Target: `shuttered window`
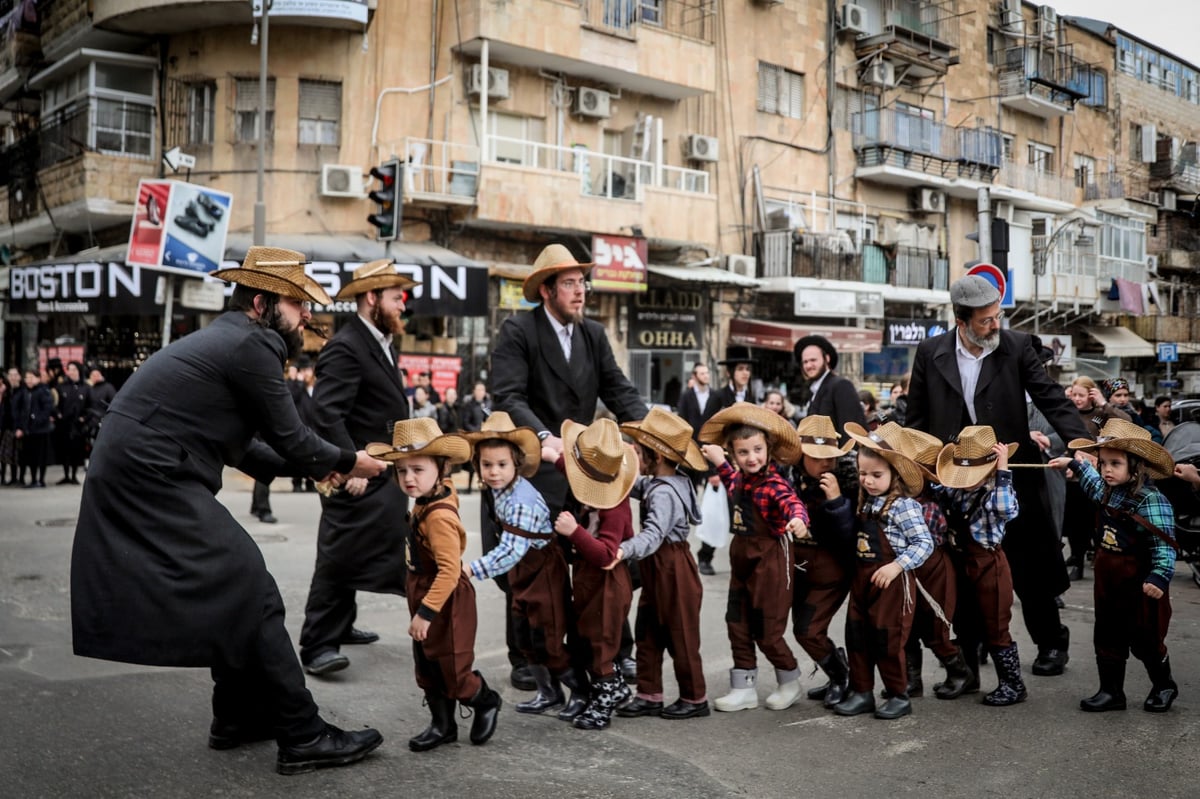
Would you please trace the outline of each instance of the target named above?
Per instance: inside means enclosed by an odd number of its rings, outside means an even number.
[[[759,111],[797,119],[803,118],[804,94],[803,75],[791,71],[779,66],[760,61],[758,69],[758,98],[757,107]]]
[[[339,142],[339,133],[342,99],[342,87],[341,82],[310,80],[299,80],[299,144],[337,146]]]
[[[235,85],[233,114],[234,130],[234,141],[241,143],[253,143],[259,140],[258,124],[259,82],[258,78],[236,78]],[[267,82],[266,108],[264,112],[267,140],[273,139],[275,80],[270,77]]]

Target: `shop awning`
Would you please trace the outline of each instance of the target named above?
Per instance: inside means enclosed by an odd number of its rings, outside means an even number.
[[[412,242],[402,241],[382,242],[363,236],[340,236],[324,234],[290,234],[281,236],[267,235],[267,244],[303,252],[311,261],[367,262],[383,258],[393,258],[398,264],[451,266],[484,267],[483,263],[468,258],[443,247],[427,242]],[[252,243],[252,234],[230,232],[226,241],[225,260],[240,262]]]
[[[722,269],[709,266],[695,266],[650,264],[646,267],[650,273],[673,280],[700,284],[746,288],[757,288],[760,284],[759,280]]]
[[[820,335],[828,339],[839,353],[876,353],[882,350],[883,331],[844,327],[826,327],[785,323],[776,321],[745,319],[735,319],[730,322],[729,342],[754,347],[788,352],[792,352],[796,343],[806,335]]]
[[[1093,326],[1084,328],[1087,335],[1096,340],[1102,346],[1105,357],[1152,357],[1156,356],[1157,351],[1155,346],[1127,328],[1118,326],[1104,327]]]

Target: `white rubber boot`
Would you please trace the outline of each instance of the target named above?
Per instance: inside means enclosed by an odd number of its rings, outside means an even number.
[[[768,709],[777,711],[787,709],[796,703],[801,697],[800,677],[799,668],[788,671],[776,670],[778,685],[777,689],[767,697],[765,705]]]
[[[731,712],[756,708],[758,704],[758,698],[755,686],[757,669],[735,669],[730,669],[731,686],[732,690],[725,696],[715,699],[714,706],[718,711]]]

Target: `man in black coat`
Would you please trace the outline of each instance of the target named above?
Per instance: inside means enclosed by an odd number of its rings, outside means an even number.
[[[242,268],[217,271],[214,276],[237,283],[226,313],[204,329],[183,338],[149,358],[115,397],[100,431],[84,487],[72,552],[71,597],[74,650],[77,655],[149,665],[211,668],[214,683],[209,746],[221,750],[269,737],[278,740],[277,771],[288,774],[358,761],[383,740],[376,730],[342,731],[320,718],[284,624],[284,605],[258,546],[216,497],[226,465],[236,467],[261,480],[292,472],[335,481],[380,474],[386,465],[361,451],[334,446],[301,424],[283,379],[283,365],[291,347],[298,353],[310,301],[331,302],[323,289],[304,273],[304,255],[287,249],[252,247]]]
[[[679,399],[678,414],[693,428],[693,440],[698,435],[701,428],[721,407],[719,393],[712,388],[709,366],[698,361],[692,369],[692,386],[683,390]]]
[[[616,362],[603,325],[584,317],[587,273],[592,265],[579,263],[564,246],[555,244],[544,247],[523,287],[526,301],[542,304],[534,310],[513,315],[503,322],[491,359],[492,391],[495,410],[508,412],[516,425],[533,428],[544,445],[562,453],[560,429],[566,419],[589,425],[595,418],[598,398],[621,422],[642,420],[647,406]],[[543,462],[531,482],[543,495],[554,519],[563,508],[568,496],[568,483],[552,462]],[[515,645],[510,617],[508,647],[516,684],[531,685],[520,672],[524,663]],[[499,537],[484,508],[482,526],[484,552],[496,547]],[[497,581],[509,597],[507,581]]]
[[[341,644],[367,644],[379,639],[377,634],[353,627],[357,615],[356,590],[404,594],[406,575],[404,548],[408,499],[389,471],[372,479],[349,479],[343,491],[321,497],[322,514],[319,526],[316,560],[300,638],[300,657],[308,673],[321,676],[346,668],[350,661],[340,650]],[[404,293],[416,283],[398,272],[390,259],[371,261],[354,272],[354,278],[337,293],[337,299],[356,299],[358,313],[330,339],[318,357],[313,404],[316,431],[342,448],[362,449],[369,443],[392,441],[392,424],[410,416],[391,338],[403,331]]]
[[[829,340],[819,335],[810,335],[799,339],[794,348],[794,355],[808,384],[810,398],[806,412],[806,416],[821,415],[830,417],[839,435],[839,444],[845,444],[849,437],[845,432],[845,423],[854,422],[865,428],[867,424],[864,411],[854,384],[834,371],[840,356]]]
[[[1063,441],[1091,437],[1062,387],[1049,378],[1029,334],[999,328],[1003,317],[998,289],[981,276],[966,276],[950,287],[956,323],[955,330],[922,342],[917,348],[909,387],[908,425],[948,442],[969,424],[992,425],[998,441],[1020,444],[1010,461],[1015,464],[1041,464],[1040,448],[1030,436],[1026,394]],[[1061,623],[1055,599],[1069,587],[1066,569],[1047,503],[1045,477],[1038,469],[1018,468],[1013,471],[1013,483],[1019,503],[1019,515],[1007,524],[1003,546],[1011,567],[1015,592],[1020,599],[1025,625],[1039,650],[1031,670],[1036,676],[1060,675],[1068,659],[1069,630]]]

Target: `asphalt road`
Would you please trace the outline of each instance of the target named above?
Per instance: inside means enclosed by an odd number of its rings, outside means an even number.
[[[1183,563],[1171,589],[1175,614],[1168,642],[1182,696],[1166,716],[1146,714],[1139,708],[1149,686],[1140,664],[1131,661],[1126,687],[1131,709],[1122,713],[1084,714],[1077,703],[1097,688],[1091,648],[1091,578],[1069,591],[1064,619],[1073,632],[1072,661],[1062,678],[1035,678],[1028,672],[1033,653],[1022,625],[1016,626],[1030,699],[1006,710],[983,707],[977,695],[950,702],[918,698],[913,716],[894,722],[837,718],[809,700],[781,713],[760,709],[683,722],[618,718],[607,732],[581,732],[551,717],[521,716],[510,708],[527,695],[508,686],[499,591],[481,584],[477,665],[506,701],[497,733],[485,747],[470,746],[462,719],[460,742],[421,755],[409,752],[405,741],[428,723],[412,674],[407,610],[401,597],[360,593],[359,626],[382,634],[374,646],[344,648],[353,663],[348,670],[309,684],[327,719],[343,726],[372,725],[384,734],[384,745],[359,765],[290,778],[274,774],[275,746],[269,742],[220,753],[206,748],[211,683],[206,670],[144,668],[75,657],[70,649],[69,557],[80,488],[53,487],[43,490],[0,489],[0,797],[357,797],[361,796],[591,799],[603,797],[739,797],[920,795],[927,797],[1190,797],[1196,794],[1193,760],[1199,750],[1200,592]],[[260,545],[284,596],[293,640],[297,639],[313,561],[319,504],[315,494],[292,495],[287,480],[276,481],[272,502],[280,523],[266,526],[248,515],[250,482],[230,472],[222,497]],[[718,553],[716,576],[704,578],[703,653],[711,697],[725,693],[731,660],[722,617],[728,566]],[[478,494],[463,497],[468,529],[477,527]],[[773,691],[774,675],[762,660],[760,695]],[[925,683],[937,680],[940,668],[926,657]],[[806,688],[819,682],[795,644],[805,671]],[[471,529],[469,555],[479,551],[478,533]],[[989,666],[982,677],[986,691],[996,684]],[[667,700],[675,698],[668,668]]]

